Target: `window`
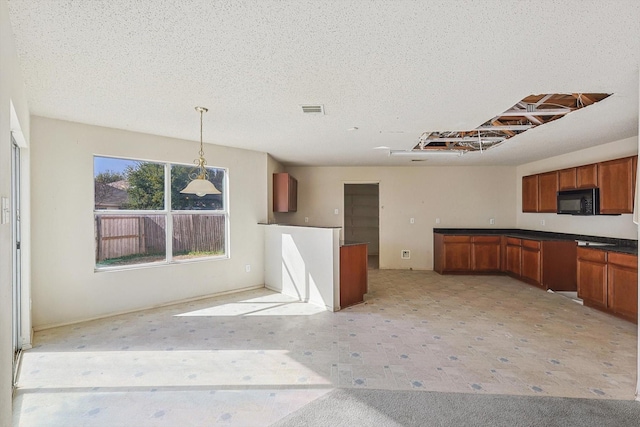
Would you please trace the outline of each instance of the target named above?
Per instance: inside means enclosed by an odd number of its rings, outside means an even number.
[[[189,175],[194,166],[126,159],[94,156],[94,209],[95,263],[96,269],[116,268],[144,264],[180,262],[197,259],[227,256],[228,217],[226,195],[226,170],[219,168],[207,168],[210,180],[222,194],[200,196],[179,193],[190,181]]]

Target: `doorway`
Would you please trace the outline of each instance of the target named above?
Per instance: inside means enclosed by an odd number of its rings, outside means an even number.
[[[379,269],[379,183],[368,183],[366,184],[344,184],[344,241],[368,242],[368,261],[369,269]]]
[[[20,149],[12,135],[11,186],[11,222],[13,251],[12,256],[12,333],[13,363],[13,369],[14,385],[19,363],[20,354],[22,349],[21,340],[21,302],[22,298],[21,293],[22,280],[21,261],[21,243],[20,210],[20,177],[21,171],[20,166],[21,162]]]

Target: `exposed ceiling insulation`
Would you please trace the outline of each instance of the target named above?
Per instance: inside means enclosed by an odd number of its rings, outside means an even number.
[[[492,118],[473,130],[457,131],[442,131],[424,132],[419,139],[419,143],[413,148],[414,151],[433,150],[451,150],[458,151],[462,154],[469,151],[482,151],[496,147],[509,139],[536,127],[553,121],[563,117],[570,113],[600,101],[611,95],[604,93],[574,93],[572,94],[554,94],[532,95],[526,97],[504,112]]]

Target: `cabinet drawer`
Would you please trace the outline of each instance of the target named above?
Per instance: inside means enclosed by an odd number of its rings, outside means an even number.
[[[507,237],[506,240],[507,245],[517,246],[521,246],[521,239],[514,238],[510,237]]]
[[[471,242],[471,236],[451,235],[445,235],[443,241],[446,243],[467,243]]]
[[[607,252],[603,250],[589,249],[578,247],[577,250],[577,258],[580,260],[584,260],[602,263],[606,263],[607,259]]]
[[[498,244],[502,241],[500,236],[473,236],[471,240],[475,243],[494,243]]]
[[[521,242],[522,246],[523,247],[531,249],[540,249],[540,241],[526,240],[523,239]]]
[[[620,253],[614,252],[608,252],[608,263],[637,270],[637,256],[629,254]]]

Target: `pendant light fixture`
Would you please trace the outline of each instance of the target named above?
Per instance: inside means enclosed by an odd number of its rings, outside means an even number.
[[[194,194],[200,197],[202,197],[208,194],[222,194],[208,179],[209,175],[206,169],[206,161],[204,157],[202,132],[203,126],[203,113],[208,111],[208,108],[198,106],[194,109],[200,113],[200,145],[199,158],[194,160],[194,164],[196,165],[196,169],[188,175],[192,179],[189,183],[180,193],[187,194]]]

